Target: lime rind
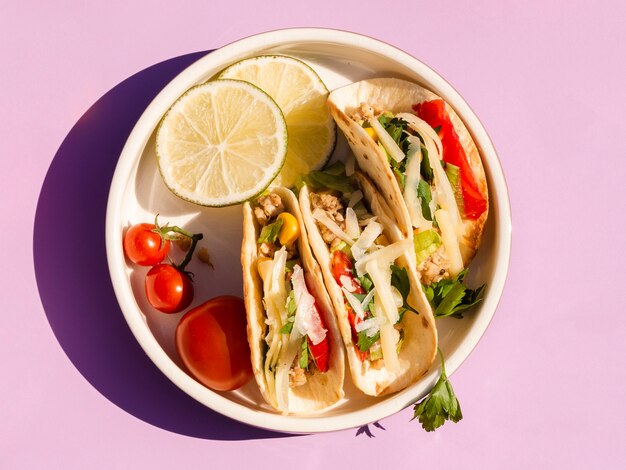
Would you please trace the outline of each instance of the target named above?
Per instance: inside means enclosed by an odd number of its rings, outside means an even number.
[[[271,184],[271,186],[293,186],[298,177],[311,171],[317,170],[325,166],[332,156],[337,142],[337,132],[335,123],[326,106],[326,99],[329,93],[328,89],[316,71],[305,62],[293,57],[282,55],[263,55],[243,59],[231,65],[218,74],[218,79],[235,79],[247,81],[263,89],[274,99],[281,108],[286,120],[290,143],[285,163],[275,180]],[[294,106],[294,100],[288,103],[279,96],[287,86],[280,86],[283,80],[289,80],[283,75],[277,79],[272,76],[263,76],[262,68],[267,64],[280,65],[295,67],[307,77],[311,86],[307,94],[310,98],[302,98],[299,107]],[[324,136],[313,144],[309,144],[307,149],[296,148],[296,141],[307,139],[299,134],[301,128],[310,125],[311,133],[316,133],[316,128],[324,129]],[[306,108],[322,115],[321,119],[315,118],[311,122],[303,121],[300,116],[304,113]],[[315,100],[319,100],[319,104],[311,103]],[[303,153],[308,155],[304,158],[300,157]]]
[[[254,198],[266,190],[280,172],[286,159],[288,144],[288,134],[286,122],[283,112],[271,96],[261,89],[253,84],[238,80],[220,79],[197,85],[189,89],[172,104],[159,123],[156,132],[156,147],[157,167],[167,188],[178,197],[195,204],[211,207],[224,207],[238,204]],[[250,95],[254,96],[271,109],[277,123],[275,140],[278,144],[278,150],[273,156],[274,162],[266,168],[262,178],[256,181],[252,187],[239,190],[226,196],[212,197],[203,197],[183,188],[172,174],[168,159],[164,157],[164,152],[162,148],[164,135],[167,131],[171,131],[168,127],[169,120],[176,113],[180,112],[180,108],[189,100],[194,98],[198,94],[204,92],[208,93],[219,87],[229,86],[239,89],[248,89]]]

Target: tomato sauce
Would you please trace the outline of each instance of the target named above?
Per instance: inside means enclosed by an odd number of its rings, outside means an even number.
[[[464,208],[464,217],[471,220],[477,220],[487,209],[487,201],[480,191],[462,145],[445,108],[445,102],[440,99],[414,104],[414,110],[418,116],[434,128],[440,127],[439,134],[443,147],[443,161],[459,167]]]

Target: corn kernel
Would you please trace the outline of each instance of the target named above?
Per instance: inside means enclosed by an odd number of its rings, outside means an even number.
[[[283,212],[278,216],[277,220],[282,218],[283,224],[278,235],[279,241],[282,245],[287,246],[291,245],[297,240],[300,235],[300,230],[298,222],[296,218],[291,214],[287,212]]]
[[[368,128],[364,128],[368,135],[375,141],[379,140],[378,139],[375,130],[371,127],[366,127]]]

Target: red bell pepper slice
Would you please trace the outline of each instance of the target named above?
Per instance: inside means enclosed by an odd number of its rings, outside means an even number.
[[[487,201],[479,189],[463,148],[445,107],[445,102],[440,99],[414,104],[414,110],[418,116],[434,128],[440,128],[438,133],[443,145],[443,158],[444,162],[457,166],[460,170],[462,192],[464,207],[464,217],[471,220],[477,220],[487,209]]]

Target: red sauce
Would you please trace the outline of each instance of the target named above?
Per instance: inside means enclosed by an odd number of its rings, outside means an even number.
[[[434,128],[440,127],[439,134],[443,147],[443,161],[459,167],[464,207],[464,217],[471,220],[477,220],[487,209],[487,201],[480,191],[464,150],[447,112],[443,100],[438,99],[413,105],[414,110],[418,116]]]

